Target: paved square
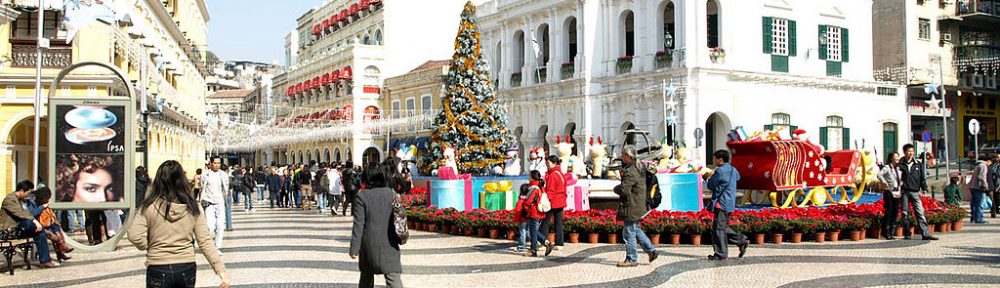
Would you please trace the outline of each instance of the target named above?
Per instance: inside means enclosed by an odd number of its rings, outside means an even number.
[[[815,243],[751,246],[746,259],[721,264],[702,259],[712,251],[710,246],[659,246],[661,257],[650,266],[645,263],[645,257],[640,257],[641,266],[634,268],[617,268],[614,264],[624,258],[624,247],[620,245],[567,244],[566,249],[546,258],[527,258],[511,252],[514,242],[444,235],[414,231],[408,244],[403,246],[404,284],[409,287],[810,287],[932,286],[961,287],[1000,287],[1000,225],[966,225],[962,232],[941,234],[942,241],[900,240],[893,241],[871,240],[859,242]],[[234,212],[234,231],[227,233],[223,249],[225,261],[235,287],[355,287],[359,276],[357,264],[348,257],[351,219],[295,210],[271,210],[264,208],[253,214]],[[74,259],[55,269],[16,270],[15,276],[0,274],[0,286],[25,287],[144,287],[144,253],[123,243],[119,251],[108,253],[74,253]],[[216,287],[219,282],[204,259],[199,255],[198,287]],[[384,285],[384,280],[376,277],[376,285]]]

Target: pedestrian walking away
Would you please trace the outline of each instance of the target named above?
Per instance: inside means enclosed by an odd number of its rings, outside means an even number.
[[[365,173],[368,177],[367,188],[356,197],[353,210],[354,217],[349,254],[352,259],[358,259],[360,273],[359,287],[365,288],[374,287],[374,274],[384,274],[387,287],[404,287],[400,277],[402,270],[399,238],[394,232],[392,199],[397,196],[394,191],[387,187],[387,171],[378,165],[366,166]]]
[[[133,225],[129,230],[127,238],[139,251],[146,251],[146,287],[194,287],[196,283],[195,242],[215,272],[222,280],[220,287],[228,287],[230,282],[229,277],[220,255],[212,240],[201,205],[195,199],[180,163],[169,159],[158,167],[149,197],[140,204]]]
[[[712,192],[712,197],[708,209],[714,213],[713,228],[713,243],[714,255],[708,255],[708,259],[724,261],[728,259],[728,244],[734,244],[739,247],[739,259],[745,255],[749,242],[747,236],[736,232],[729,227],[729,219],[735,209],[736,191],[740,177],[738,172],[730,163],[730,153],[725,150],[718,150],[713,155],[715,164],[718,168],[709,180],[707,186]]]

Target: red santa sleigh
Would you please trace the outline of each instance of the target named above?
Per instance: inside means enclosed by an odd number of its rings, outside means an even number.
[[[824,205],[833,198],[832,194],[839,193],[840,197],[834,204],[844,204],[856,202],[862,194],[867,179],[861,179],[860,186],[856,185],[856,177],[865,177],[864,165],[862,165],[861,152],[854,150],[844,150],[825,153],[821,147],[803,139],[781,140],[757,140],[750,141],[731,141],[727,143],[732,155],[732,165],[740,172],[741,178],[738,185],[739,189],[749,190],[744,197],[742,204],[762,204],[769,200],[774,207],[786,208],[791,206]],[[805,133],[800,130],[795,134]],[[849,198],[848,192],[853,192]]]

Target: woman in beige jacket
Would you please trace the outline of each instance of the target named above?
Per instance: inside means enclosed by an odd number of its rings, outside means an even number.
[[[197,269],[193,244],[195,240],[216,273],[222,280],[221,287],[229,287],[229,279],[221,258],[218,254],[211,235],[207,229],[204,215],[193,194],[182,167],[178,162],[172,160],[163,163],[159,168],[148,197],[140,204],[135,222],[128,233],[128,238],[138,249],[147,251],[147,287],[194,287]]]

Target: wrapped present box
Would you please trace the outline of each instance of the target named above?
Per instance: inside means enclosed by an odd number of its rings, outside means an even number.
[[[662,211],[666,210],[673,211],[685,211],[692,212],[702,210],[702,180],[698,173],[676,173],[674,174],[656,174],[662,199],[660,205],[655,209]]]
[[[589,197],[589,187],[581,185],[576,185],[572,186],[567,186],[567,206],[565,210],[570,211],[585,211],[590,210]]]
[[[502,191],[500,192],[481,192],[480,196],[481,206],[479,206],[483,208],[491,211],[504,210],[512,210],[514,206],[508,206],[512,195],[513,195],[513,191]]]

